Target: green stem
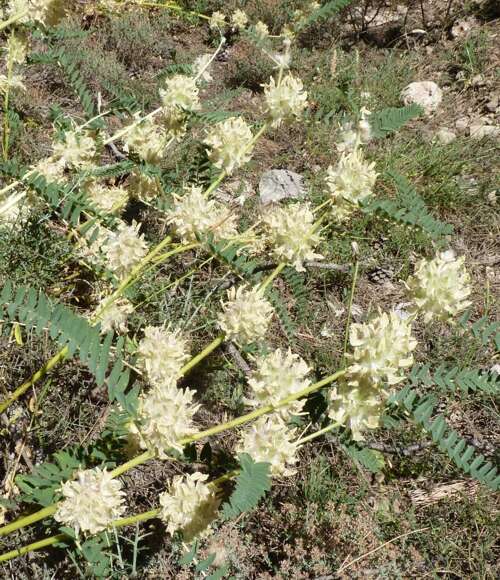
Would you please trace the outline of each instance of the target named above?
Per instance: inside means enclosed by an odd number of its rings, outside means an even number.
[[[349,340],[349,330],[351,322],[352,308],[355,290],[357,281],[359,266],[359,261],[356,259],[354,267],[353,279],[349,298],[347,318],[345,332],[343,352],[342,362],[342,366],[344,366],[346,361],[346,356]]]
[[[0,23],[0,31],[6,28],[12,24],[18,21],[28,14],[29,14],[29,9],[25,9],[15,14],[7,20]]]
[[[224,335],[222,334],[216,338],[206,347],[197,355],[190,360],[181,370],[181,375],[183,376],[188,372],[202,360],[205,358],[219,346],[221,345],[224,340]]]
[[[3,139],[2,143],[3,149],[3,156],[4,162],[8,160],[9,139],[10,131],[8,111],[9,109],[10,85],[12,77],[13,66],[13,62],[11,52],[10,50],[8,54],[7,69],[7,83],[5,92],[4,103],[3,133]]]
[[[258,286],[259,290],[260,290],[264,291],[281,272],[286,266],[286,263],[281,263],[277,265],[277,266],[269,276]]]
[[[0,528],[0,537],[5,536],[16,530],[27,526],[31,524],[44,519],[54,514],[57,508],[57,504],[53,504],[27,516],[26,516],[15,521]]]

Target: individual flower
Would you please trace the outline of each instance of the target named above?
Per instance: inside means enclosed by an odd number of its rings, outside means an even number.
[[[124,148],[126,152],[131,151],[135,153],[143,160],[153,164],[157,163],[163,158],[167,137],[165,131],[150,118],[141,119],[141,113],[138,112],[134,114],[134,120],[131,124],[129,130],[123,135]]]
[[[210,524],[216,517],[220,501],[217,496],[216,490],[205,483],[209,475],[196,472],[185,476],[178,475],[174,477],[168,489],[160,495],[159,500],[161,507],[159,518],[167,524],[167,532],[172,535],[178,531],[182,534],[184,541],[189,542],[196,538],[205,537],[211,533]]]
[[[173,109],[179,108],[187,110],[197,110],[200,108],[199,95],[199,90],[196,84],[196,78],[185,75],[177,74],[165,80],[165,88],[159,90],[163,106],[167,111]]]
[[[342,155],[335,168],[330,166],[327,170],[326,184],[333,200],[332,212],[335,218],[339,221],[343,221],[348,218],[357,206],[372,195],[372,191],[377,178],[377,174],[374,168],[376,164],[366,162],[360,149],[357,148],[350,152]]]
[[[302,81],[290,74],[286,74],[277,85],[273,76],[267,85],[264,85],[264,94],[266,105],[266,113],[270,120],[273,127],[277,127],[284,121],[289,121],[300,117],[307,106],[307,92],[304,91]]]
[[[129,198],[127,190],[125,188],[117,186],[108,187],[103,185],[92,181],[86,189],[86,194],[89,200],[96,208],[104,213],[109,214],[113,213],[118,215],[124,209],[128,202]]]
[[[209,82],[213,80],[213,79],[209,71],[209,66],[213,56],[209,53],[198,56],[194,62],[194,69],[195,75],[205,82]]]
[[[226,15],[218,11],[216,11],[212,13],[212,14],[209,21],[209,27],[212,29],[221,29],[224,27],[225,23]]]
[[[141,442],[141,448],[151,448],[161,460],[167,458],[169,450],[174,449],[182,453],[182,445],[180,441],[185,437],[194,433],[193,417],[201,405],[192,404],[194,390],[177,388],[171,381],[162,386],[158,385],[145,395],[140,396],[139,401],[138,416],[140,424]]]
[[[195,241],[197,234],[202,235],[212,234],[216,240],[232,238],[237,234],[236,220],[237,216],[229,211],[220,203],[212,199],[207,199],[203,194],[202,187],[191,186],[182,197],[176,198],[172,209],[167,211],[168,223],[172,224],[178,236],[184,241]]]
[[[472,303],[467,299],[471,293],[470,277],[464,266],[464,257],[456,258],[453,251],[440,252],[433,260],[421,260],[416,268],[415,274],[409,278],[406,284],[410,295],[414,303],[414,311],[423,313],[425,323],[435,318],[444,321],[448,321]]]
[[[66,131],[64,134],[64,140],[54,143],[53,147],[54,157],[66,166],[78,169],[87,168],[93,165],[96,154],[96,144],[93,138],[86,132],[73,131]]]
[[[76,479],[62,483],[61,490],[64,499],[58,504],[57,512],[53,515],[55,520],[67,526],[74,528],[77,534],[81,532],[93,535],[98,533],[109,527],[115,519],[119,518],[125,512],[125,493],[122,489],[122,484],[119,480],[113,479],[110,473],[97,467],[93,469],[81,470],[76,473]]]
[[[262,218],[267,238],[271,246],[274,256],[280,261],[285,261],[291,264],[298,271],[304,271],[303,261],[309,260],[322,259],[322,255],[316,253],[312,250],[320,241],[320,236],[314,224],[314,216],[308,203],[295,203],[284,207],[280,206],[272,206],[265,209]]]
[[[264,337],[266,333],[273,311],[271,304],[263,297],[263,292],[257,289],[248,289],[244,284],[236,290],[234,287],[228,290],[228,301],[222,304],[223,312],[219,314],[218,321],[219,325],[225,334],[228,340],[234,340],[244,345],[255,341]]]
[[[303,359],[292,353],[291,348],[284,352],[280,348],[265,356],[259,357],[256,362],[257,367],[251,374],[248,381],[253,396],[245,402],[255,407],[270,405],[275,405],[282,400],[305,389],[310,385],[310,381],[305,378],[311,370]],[[306,400],[297,400],[290,404],[279,408],[277,412],[285,419],[293,415],[300,414]]]
[[[270,473],[274,476],[287,476],[295,474],[295,470],[291,468],[297,461],[296,455],[298,444],[293,440],[297,429],[289,429],[283,419],[276,415],[262,417],[245,430],[236,448],[237,453],[247,453],[256,462],[265,462],[270,464]]]
[[[134,170],[131,174],[128,181],[128,186],[131,196],[143,202],[150,202],[162,194],[162,188],[160,180],[157,176],[153,176],[147,175],[138,170]]]
[[[147,253],[148,247],[143,235],[139,235],[139,231],[140,225],[133,221],[131,225],[120,224],[116,232],[112,232],[105,244],[104,249],[109,269],[115,273],[118,278],[123,278],[130,272],[132,268],[138,264]]]
[[[353,353],[345,355],[351,363],[347,370],[347,376],[350,382],[360,382],[362,378],[367,378],[375,384],[385,381],[390,385],[394,385],[404,380],[404,374],[401,374],[401,369],[405,369],[413,364],[413,357],[411,353],[415,348],[417,343],[411,333],[411,320],[401,318],[394,312],[380,314],[369,323],[355,324],[350,325],[350,343],[353,348]]]
[[[50,26],[54,26],[65,16],[66,8],[66,4],[65,0],[10,0],[8,11],[11,17],[21,12],[27,12],[19,21],[21,22],[36,21],[43,25]]]
[[[224,170],[229,174],[242,165],[251,159],[251,144],[253,136],[250,128],[243,118],[239,117],[232,117],[216,124],[213,130],[203,142],[209,146],[208,155],[210,160],[219,168]]]
[[[248,18],[245,12],[240,9],[234,11],[231,17],[231,23],[233,27],[237,30],[241,31],[245,29],[248,23]]]
[[[345,380],[341,380],[338,385],[334,386],[330,391],[330,402],[328,414],[331,419],[336,422],[349,428],[355,441],[360,441],[364,440],[363,432],[368,429],[376,429],[379,425],[380,418],[383,412],[386,395],[380,388],[369,380],[365,378],[354,385]]]
[[[131,302],[124,298],[120,298],[107,307],[106,308],[100,317],[101,329],[102,334],[113,330],[119,333],[127,333],[127,317],[133,312],[134,308]]]
[[[259,40],[263,40],[269,36],[269,29],[267,25],[263,22],[259,21],[255,24],[254,31],[256,35]]]
[[[176,380],[181,376],[181,369],[189,357],[187,349],[187,341],[183,338],[178,330],[171,331],[166,328],[160,327],[149,326],[144,329],[144,338],[139,342],[138,350],[139,364],[146,372],[149,379],[153,385],[171,383],[175,384]]]

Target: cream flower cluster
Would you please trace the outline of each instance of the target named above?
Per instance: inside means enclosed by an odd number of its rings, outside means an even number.
[[[277,85],[273,76],[267,85],[264,85],[264,94],[266,105],[266,113],[271,122],[271,126],[276,127],[285,121],[289,121],[300,117],[307,106],[307,93],[304,89],[302,81],[290,74],[286,74]]]
[[[193,416],[198,410],[200,406],[192,403],[195,392],[189,389],[182,390],[170,382],[160,387],[159,384],[149,392],[139,398],[138,418],[139,416],[141,439],[140,444],[142,448],[152,448],[160,459],[165,459],[169,450],[174,449],[182,453],[182,446],[179,442],[182,438],[194,433]]]
[[[9,12],[10,16],[27,11],[27,14],[19,22],[36,21],[44,25],[54,26],[64,17],[66,9],[66,4],[65,0],[10,0],[9,7]]]
[[[216,240],[233,238],[238,233],[236,224],[237,216],[228,212],[224,206],[215,200],[206,198],[201,187],[192,186],[182,197],[177,198],[172,209],[167,212],[169,224],[172,224],[178,236],[184,241],[196,241],[196,234],[206,235],[211,232]]]
[[[269,29],[267,25],[263,22],[259,21],[255,24],[254,28],[254,32],[257,37],[259,40],[263,40],[269,36]]]
[[[376,163],[369,163],[365,161],[361,150],[357,148],[350,152],[342,154],[335,169],[331,165],[327,170],[326,185],[331,195],[333,203],[332,213],[338,221],[343,221],[348,218],[358,205],[372,195],[372,192],[378,175],[374,168]]]
[[[144,336],[138,346],[139,365],[145,370],[149,379],[153,385],[175,384],[176,380],[181,376],[181,369],[189,357],[187,349],[187,342],[180,334],[178,330],[173,331],[160,327],[149,326],[144,329]]]
[[[355,127],[352,122],[347,123],[343,126],[340,141],[337,145],[337,149],[341,152],[347,152],[356,149],[359,145],[368,143],[372,137],[372,132],[370,123],[367,117],[372,113],[364,107],[362,107],[360,112],[361,116],[360,120],[357,123]]]
[[[22,36],[18,34],[11,34],[7,40],[7,46],[8,58],[12,63],[17,64],[21,64],[25,62],[27,54],[27,48],[26,39]]]
[[[139,121],[141,117],[141,113],[134,113],[134,119],[127,133],[123,136],[124,148],[126,152],[134,152],[143,160],[150,163],[157,163],[163,158],[167,137],[165,131],[150,118]]]
[[[237,30],[241,31],[245,29],[248,23],[248,17],[245,12],[240,9],[234,11],[231,17],[231,23],[233,27]]]
[[[96,208],[107,214],[120,214],[127,204],[129,199],[128,191],[125,188],[117,186],[108,187],[93,181],[86,189],[87,196],[91,203],[95,205]]]
[[[120,298],[107,307],[104,311],[100,319],[102,333],[106,333],[113,330],[119,333],[127,333],[127,319],[134,309],[131,302],[124,298]]]
[[[236,290],[234,287],[228,290],[228,301],[222,304],[223,312],[218,315],[218,322],[220,327],[228,340],[234,340],[243,345],[248,344],[264,337],[267,331],[268,327],[273,311],[271,304],[263,297],[263,293],[257,289],[248,289],[244,284]]]
[[[124,223],[119,224],[116,232],[112,232],[103,246],[104,252],[106,256],[109,269],[119,278],[123,278],[130,272],[133,267],[137,265],[148,252],[148,247],[143,235],[139,235],[139,231],[140,225],[134,221],[130,226]]]
[[[187,75],[176,74],[165,80],[165,88],[160,90],[160,95],[163,106],[167,112],[173,109],[197,110],[200,108],[199,93],[195,78]]]
[[[208,155],[210,160],[219,168],[224,170],[229,174],[239,167],[248,162],[251,158],[251,143],[253,136],[252,132],[250,128],[243,118],[239,117],[232,117],[216,124],[212,133],[207,136],[203,143],[209,146]]]
[[[359,324],[352,324],[350,328],[350,343],[353,348],[353,353],[346,355],[351,362],[347,372],[350,378],[368,377],[375,385],[384,381],[393,386],[405,379],[404,374],[401,374],[401,369],[406,369],[413,364],[413,357],[411,353],[415,348],[417,344],[411,333],[411,322],[407,319],[403,319],[394,312],[382,313],[369,323]]]
[[[13,74],[9,77],[3,74],[0,74],[0,93],[6,93],[8,89],[9,91],[20,90],[22,91],[26,89],[21,75]]]
[[[66,131],[64,135],[64,141],[54,143],[53,148],[54,156],[66,166],[76,169],[81,169],[91,167],[94,163],[96,152],[96,145],[94,140],[87,132],[80,132],[76,131]]]
[[[113,479],[110,473],[99,468],[84,470],[76,472],[76,479],[62,484],[61,489],[63,499],[58,505],[57,511],[54,515],[55,520],[75,530],[77,534],[81,533],[96,534],[106,529],[112,522],[123,514],[126,508],[124,500],[126,494],[122,489],[122,484],[119,480]]]
[[[181,532],[184,541],[189,542],[198,537],[205,537],[211,533],[210,524],[216,517],[220,501],[217,496],[216,491],[204,482],[209,478],[206,474],[196,472],[190,475],[182,476],[178,475],[174,477],[167,491],[161,494],[159,498],[161,509],[159,516],[167,525],[167,532],[172,535],[177,531]]]
[[[319,233],[315,232],[314,221],[314,215],[308,203],[296,203],[285,206],[273,206],[265,210],[262,216],[266,238],[272,247],[272,251],[277,260],[289,262],[298,271],[304,271],[304,261],[322,259],[323,255],[315,253],[313,249],[321,240]]]
[[[162,192],[162,188],[160,180],[157,176],[146,175],[138,170],[134,170],[129,177],[128,185],[130,190],[130,194],[137,199],[144,202],[149,202],[158,197]]]
[[[294,440],[296,429],[289,429],[283,419],[276,415],[262,417],[245,430],[236,449],[237,453],[248,453],[254,461],[270,463],[271,476],[287,476],[292,475],[296,472],[292,467],[297,461],[297,444]]]
[[[64,174],[64,161],[60,159],[56,160],[50,158],[46,158],[41,160],[33,167],[34,171],[45,178],[48,183],[66,181]]]
[[[311,370],[303,359],[292,353],[291,348],[284,352],[279,348],[268,355],[257,359],[256,364],[257,368],[252,373],[248,381],[252,394],[252,398],[245,401],[246,403],[256,407],[263,406],[270,404],[275,405],[280,401],[305,389],[310,385],[310,381],[305,378]],[[280,408],[276,411],[285,419],[293,415],[300,414],[306,400],[299,400]]]
[[[464,257],[456,258],[453,251],[440,252],[433,260],[423,260],[418,264],[414,275],[409,278],[406,284],[417,311],[423,313],[425,322],[428,322],[434,318],[444,321],[448,321],[472,303],[467,299],[471,293],[470,277],[464,266]]]
[[[211,16],[209,22],[209,27],[212,29],[222,29],[225,25],[226,18],[225,14],[219,11],[214,11]]]

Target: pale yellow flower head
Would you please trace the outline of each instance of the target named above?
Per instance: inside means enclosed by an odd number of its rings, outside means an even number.
[[[51,158],[44,158],[37,163],[33,168],[35,172],[44,177],[48,183],[66,181],[66,178],[64,174],[64,161],[60,159],[54,160]]]
[[[150,163],[157,163],[163,158],[167,137],[163,128],[155,123],[151,118],[140,120],[142,113],[135,113],[133,122],[131,123],[130,128],[123,136],[124,148],[125,152],[134,152],[143,160]]]
[[[189,357],[186,339],[182,336],[178,330],[172,331],[166,328],[160,327],[149,326],[144,329],[144,336],[138,346],[138,362],[140,367],[144,369],[149,379],[153,385],[175,384],[176,380],[181,376],[181,369]]]
[[[122,222],[118,227],[116,232],[112,232],[104,245],[103,249],[107,259],[107,264],[110,270],[115,273],[118,278],[123,278],[130,272],[133,267],[137,265],[148,252],[148,247],[143,235],[138,233],[141,226],[134,221],[130,226]]]
[[[125,188],[117,186],[111,186],[109,187],[92,181],[86,189],[86,193],[89,200],[97,209],[106,214],[120,214],[127,204],[129,199],[128,193]]]
[[[240,9],[234,11],[231,17],[231,23],[234,28],[240,31],[244,30],[248,23],[248,17],[245,12]]]
[[[7,43],[8,57],[12,63],[17,64],[22,64],[26,59],[27,49],[26,38],[18,34],[12,34],[7,38]]]
[[[330,166],[327,171],[326,184],[333,201],[332,212],[333,216],[339,221],[343,221],[348,218],[361,202],[372,196],[375,183],[378,175],[374,168],[376,163],[369,163],[364,160],[363,154],[359,147],[342,155],[335,168]]]
[[[251,158],[251,149],[250,144],[253,137],[252,131],[243,118],[239,117],[232,117],[224,121],[217,123],[210,134],[205,138],[204,143],[209,146],[208,155],[210,160],[219,168],[224,170],[229,174],[239,167],[248,162]]]
[[[54,156],[66,166],[77,169],[88,168],[92,166],[95,160],[96,152],[96,145],[94,140],[87,132],[80,132],[76,131],[66,131],[64,134],[64,141],[54,143],[53,148]]]
[[[125,493],[122,489],[122,484],[118,479],[113,479],[110,473],[99,468],[77,471],[75,480],[68,481],[62,484],[61,489],[63,499],[58,505],[57,511],[54,515],[55,520],[76,530],[77,535],[81,532],[92,535],[105,530],[112,522],[123,514],[126,508],[125,503]]]
[[[417,267],[414,275],[409,278],[406,284],[410,295],[414,303],[414,310],[423,314],[425,323],[435,318],[444,321],[448,321],[472,303],[467,299],[471,293],[470,277],[464,266],[464,257],[456,258],[453,251],[440,252],[433,260],[421,260]]]
[[[290,263],[298,271],[304,271],[304,261],[322,259],[322,255],[314,252],[314,247],[320,243],[321,239],[317,228],[314,228],[315,217],[308,203],[296,203],[285,206],[269,206],[263,211],[262,220],[267,239],[277,260]]]
[[[413,357],[411,353],[415,348],[417,344],[411,333],[411,322],[407,319],[403,319],[394,312],[380,314],[369,323],[359,324],[352,324],[350,328],[350,343],[353,348],[353,352],[346,355],[351,363],[348,369],[347,376],[350,381],[358,381],[365,377],[375,384],[386,382],[390,385],[394,385],[404,380],[405,375],[401,373],[401,369],[406,369],[413,364]]]
[[[270,404],[275,405],[280,401],[303,390],[309,386],[311,382],[305,377],[310,373],[310,369],[304,360],[290,350],[284,351],[278,349],[265,356],[257,358],[256,368],[251,374],[248,380],[252,396],[244,402],[255,407],[265,406]],[[276,411],[285,419],[300,413],[306,400],[298,400],[286,406],[281,407]]]
[[[166,88],[160,90],[160,95],[163,106],[167,111],[173,109],[179,108],[187,110],[197,110],[200,108],[199,95],[199,90],[196,84],[195,78],[190,76],[179,74],[167,78],[164,83]]]
[[[244,431],[236,449],[237,453],[247,453],[256,462],[265,462],[270,464],[270,473],[274,476],[286,476],[293,475],[295,471],[292,466],[297,462],[297,444],[295,440],[296,429],[289,429],[283,420],[277,414],[265,417],[261,417]]]
[[[11,17],[20,12],[28,12],[19,22],[24,22],[35,21],[48,26],[54,26],[64,17],[67,4],[66,0],[10,0],[8,11]]]
[[[282,122],[300,118],[304,110],[307,106],[307,93],[303,87],[302,81],[290,74],[288,74],[282,78],[281,82],[277,85],[273,76],[267,85],[264,85],[264,94],[266,105],[266,114],[270,120],[273,127],[279,126]]]
[[[24,84],[22,76],[18,74],[13,74],[9,77],[4,74],[0,74],[0,93],[6,93],[8,88],[9,91],[13,91],[18,90],[22,91],[26,90],[26,86]]]
[[[228,340],[234,340],[243,345],[253,342],[264,337],[267,331],[273,311],[271,304],[264,297],[261,291],[254,289],[249,289],[244,285],[235,289],[234,287],[228,290],[228,301],[222,304],[223,312],[219,314],[218,319],[219,326],[225,334]]]
[[[124,298],[120,298],[107,307],[100,318],[101,326],[101,332],[106,333],[113,330],[119,333],[127,333],[127,321],[128,317],[134,310],[132,303]]]
[[[168,223],[172,225],[176,233],[184,241],[196,241],[196,234],[203,235],[212,234],[216,240],[227,239],[237,236],[237,229],[236,225],[237,215],[231,212],[220,203],[213,199],[206,198],[201,187],[192,186],[186,190],[183,196],[176,199],[173,208],[167,211]]]
[[[157,176],[152,176],[146,175],[139,170],[135,170],[131,174],[129,178],[128,184],[131,196],[141,201],[150,202],[162,194],[162,188],[160,180]]]
[[[169,487],[159,498],[161,509],[159,516],[167,525],[167,532],[171,535],[178,531],[182,534],[183,540],[189,542],[196,538],[205,537],[211,533],[210,524],[216,517],[220,502],[214,489],[205,483],[209,476],[196,472],[193,474],[184,476],[178,475],[174,477]]]
[[[182,453],[183,446],[178,442],[183,438],[195,432],[193,417],[200,406],[192,403],[195,392],[189,389],[182,390],[170,381],[164,385],[156,385],[148,394],[140,396],[138,414],[141,430],[141,447],[152,449],[161,460],[167,458],[169,450],[174,449]]]
[[[216,11],[212,13],[212,14],[209,21],[209,27],[212,29],[221,29],[225,26],[225,22],[226,18],[225,14],[219,11]]]
[[[261,40],[266,39],[269,35],[269,29],[267,25],[263,22],[259,21],[255,24],[254,31],[257,37]]]

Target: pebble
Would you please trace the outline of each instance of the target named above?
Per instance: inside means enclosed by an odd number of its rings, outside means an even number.
[[[436,133],[436,137],[440,143],[444,144],[448,144],[455,140],[456,138],[456,134],[452,131],[445,127],[441,127]]]
[[[406,86],[401,93],[400,97],[404,104],[407,106],[414,103],[422,106],[426,114],[429,115],[438,108],[442,100],[442,91],[436,83],[432,81],[422,81],[418,82],[413,82]]]
[[[290,198],[304,198],[303,176],[287,169],[275,169],[266,172],[262,175],[259,184],[259,193],[262,204],[265,205],[285,199]]]

